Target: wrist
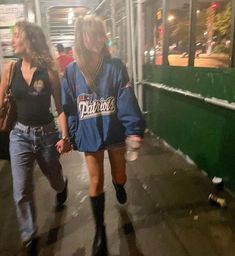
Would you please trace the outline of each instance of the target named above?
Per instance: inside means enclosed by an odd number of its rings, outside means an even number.
[[[62,140],[66,141],[70,141],[70,139],[68,135],[63,135],[59,138]]]

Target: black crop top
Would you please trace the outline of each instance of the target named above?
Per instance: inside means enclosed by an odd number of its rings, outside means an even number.
[[[49,124],[53,120],[53,116],[50,111],[51,95],[52,94],[51,85],[48,74],[47,70],[43,68],[38,67],[34,73],[32,79],[31,83],[32,84],[28,85],[23,76],[21,70],[22,60],[20,60],[16,63],[13,77],[11,86],[12,92],[16,102],[17,112],[17,121],[26,125],[33,126],[39,126]]]

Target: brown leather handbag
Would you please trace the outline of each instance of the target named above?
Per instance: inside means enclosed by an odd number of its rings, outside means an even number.
[[[14,71],[15,63],[15,61],[12,61],[10,65],[8,80],[8,86],[6,91],[3,105],[0,109],[0,132],[10,132],[13,127],[14,124],[16,119],[16,107],[15,102],[13,96],[11,92],[11,84]]]

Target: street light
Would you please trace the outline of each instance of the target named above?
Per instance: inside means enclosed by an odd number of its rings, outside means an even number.
[[[173,21],[175,18],[175,16],[171,15],[169,16],[168,17],[168,21]]]

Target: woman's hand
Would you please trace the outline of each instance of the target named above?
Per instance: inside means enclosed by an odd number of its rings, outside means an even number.
[[[69,139],[60,139],[56,144],[57,151],[61,154],[67,153],[68,152],[72,150],[72,145]]]
[[[141,145],[143,140],[142,137],[141,137],[138,135],[131,135],[127,136],[127,137],[125,141],[126,145],[129,145],[133,143],[134,142],[136,146],[136,148],[138,144],[138,149]]]

